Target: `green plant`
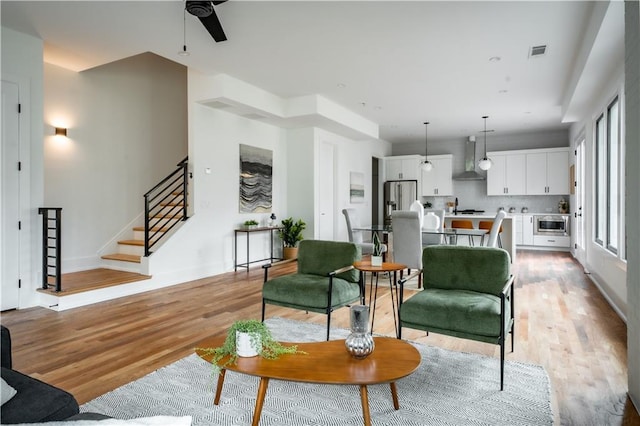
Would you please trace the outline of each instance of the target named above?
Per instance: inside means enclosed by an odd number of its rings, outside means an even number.
[[[381,256],[382,254],[381,243],[377,232],[373,233],[373,241],[374,247],[372,256]]]
[[[297,243],[303,240],[302,232],[306,227],[306,223],[301,219],[295,222],[291,217],[281,221],[282,225],[282,229],[279,231],[279,235],[282,240],[285,247],[296,247]]]
[[[215,348],[195,348],[202,355],[211,356],[211,363],[213,367],[214,373],[218,373],[228,365],[235,363],[237,359],[236,346],[236,332],[244,332],[250,334],[252,347],[258,352],[258,355],[268,359],[275,359],[284,354],[305,353],[298,350],[296,345],[286,346],[275,340],[266,325],[260,321],[256,320],[238,320],[233,323],[227,332],[227,336],[222,346]],[[228,359],[221,363],[226,356]]]
[[[564,212],[568,211],[569,208],[568,203],[563,197],[559,202],[558,205],[560,211]]]
[[[254,220],[248,220],[244,222],[244,225],[248,227],[249,226],[253,226],[258,225],[258,222]]]

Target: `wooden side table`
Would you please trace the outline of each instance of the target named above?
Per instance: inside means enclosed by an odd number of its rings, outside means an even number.
[[[387,262],[383,262],[381,266],[373,266],[369,260],[358,261],[353,264],[355,268],[360,271],[360,277],[363,288],[363,295],[367,296],[364,287],[366,280],[366,272],[371,273],[371,284],[369,296],[369,303],[372,307],[371,320],[371,334],[373,332],[378,285],[379,277],[380,273],[389,273],[389,282],[396,335],[398,335],[399,319],[399,308],[398,306],[399,300],[397,292],[397,288],[395,288],[395,297],[394,294],[394,288],[397,281],[397,272],[408,268],[405,264]],[[375,292],[374,289],[374,276],[375,278]]]

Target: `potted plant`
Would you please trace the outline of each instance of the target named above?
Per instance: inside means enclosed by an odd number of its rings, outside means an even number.
[[[283,242],[284,247],[283,250],[283,259],[297,259],[297,243],[303,239],[302,231],[306,228],[306,223],[301,219],[294,221],[292,217],[281,220],[282,226],[279,232],[279,235]]]
[[[377,232],[376,231],[373,235],[373,242],[374,246],[373,251],[371,258],[371,265],[374,266],[382,266],[383,261],[382,254],[382,250],[380,240]]]
[[[211,363],[215,373],[218,373],[228,365],[236,362],[238,356],[261,356],[268,359],[275,359],[284,354],[305,353],[298,350],[296,345],[284,346],[273,338],[271,332],[263,322],[256,320],[239,320],[234,322],[228,330],[226,338],[222,346],[214,348],[196,348],[201,355],[211,356]],[[249,347],[244,346],[248,344]]]
[[[562,213],[568,213],[569,206],[567,201],[563,198],[558,203],[559,212]]]
[[[258,224],[259,223],[255,220],[246,220],[244,223],[245,228],[250,229],[255,228]]]

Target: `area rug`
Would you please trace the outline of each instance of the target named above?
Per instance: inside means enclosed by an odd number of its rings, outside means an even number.
[[[401,409],[394,411],[388,385],[368,386],[372,425],[551,425],[553,421],[550,399],[550,384],[548,376],[541,366],[509,361],[505,363],[505,391],[499,391],[499,360],[475,354],[455,352],[412,342],[422,355],[422,361],[417,371],[396,383]],[[251,425],[259,379],[233,372],[227,372],[219,406],[213,405],[217,376],[212,375],[210,365],[194,354],[82,405],[81,412],[93,411],[122,419],[159,415],[192,416],[194,425]],[[305,384],[271,380],[260,420],[260,425],[363,425],[363,420],[358,386]],[[266,321],[277,340],[295,342],[324,340],[326,330],[324,326],[272,317]],[[346,338],[349,330],[331,329],[331,339]]]

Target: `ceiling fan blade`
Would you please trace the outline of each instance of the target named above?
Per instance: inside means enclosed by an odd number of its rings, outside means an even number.
[[[209,16],[203,17],[198,17],[204,26],[208,31],[216,42],[226,41],[227,39],[221,24],[216,14],[215,10],[214,10]]]
[[[212,1],[212,2],[214,5],[218,5],[223,3],[227,1],[228,0],[215,0],[217,1]]]

